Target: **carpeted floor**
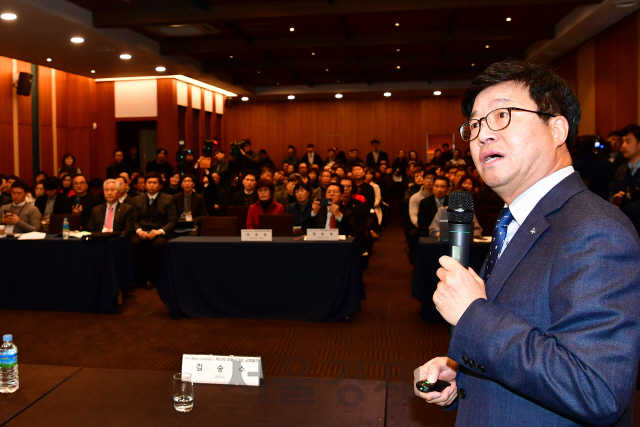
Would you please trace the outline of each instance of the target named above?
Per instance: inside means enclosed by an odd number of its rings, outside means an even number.
[[[19,349],[20,363],[91,367],[180,371],[182,353],[209,354],[227,354],[261,356],[265,375],[373,379],[411,379],[414,368],[436,355],[445,354],[450,338],[445,325],[427,325],[419,317],[419,303],[410,297],[412,268],[405,254],[404,239],[400,225],[391,225],[376,245],[370,267],[364,274],[367,298],[362,305],[362,311],[346,321],[335,323],[318,323],[294,321],[240,319],[192,319],[172,320],[155,291],[137,289],[134,297],[125,301],[123,314],[112,315],[0,310],[0,333],[12,333]]]

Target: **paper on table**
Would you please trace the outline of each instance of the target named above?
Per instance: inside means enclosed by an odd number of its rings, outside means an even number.
[[[28,232],[30,233],[25,233],[20,235],[20,237],[18,237],[18,240],[41,240],[45,239],[46,235],[46,233],[38,232]]]
[[[91,235],[91,232],[85,231],[72,231],[74,232],[70,232],[69,235],[71,237],[77,238],[81,238],[84,236]]]

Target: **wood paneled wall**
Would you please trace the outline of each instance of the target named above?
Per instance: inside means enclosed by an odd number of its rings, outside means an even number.
[[[347,100],[325,101],[298,101],[267,103],[242,103],[226,108],[222,121],[222,137],[225,147],[232,141],[247,138],[251,139],[254,152],[264,147],[277,165],[281,165],[288,145],[295,145],[299,157],[305,153],[307,143],[314,143],[316,152],[325,157],[328,148],[335,146],[343,150],[358,148],[363,161],[370,150],[370,140],[380,139],[382,150],[389,154],[392,162],[399,149],[417,151],[420,159],[425,160],[427,135],[456,134],[456,144],[464,151],[469,145],[463,145],[457,132],[464,120],[460,108],[460,97],[449,98],[395,99],[389,98],[376,101],[351,101]]]
[[[638,24],[640,13],[634,13],[558,59],[550,64],[558,73],[571,84],[579,98],[583,112],[579,132],[584,134],[595,133],[606,137],[609,132],[620,129],[629,123],[638,123],[639,106],[640,98],[638,94],[639,86]]]
[[[40,66],[38,72],[40,135],[40,168],[50,174],[56,173],[61,164],[63,154],[70,151],[76,158],[76,165],[90,177],[94,170],[92,150],[97,141],[97,135],[93,128],[96,117],[97,106],[95,92],[95,80],[55,70],[56,125],[58,159],[53,158],[54,135],[52,102],[53,98],[52,69]],[[19,165],[15,168],[13,141],[14,137],[13,124],[13,59],[0,57],[0,173],[12,174],[19,170],[19,176],[31,184],[34,174],[32,158],[32,124],[31,97],[18,96],[18,113]],[[31,65],[17,60],[17,71],[31,72]]]

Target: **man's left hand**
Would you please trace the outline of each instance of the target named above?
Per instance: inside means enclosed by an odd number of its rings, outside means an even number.
[[[3,222],[8,225],[17,225],[20,220],[19,216],[15,214],[10,215],[12,216],[6,216],[3,218]]]
[[[487,299],[484,282],[471,268],[465,269],[459,262],[448,256],[444,256],[439,259],[441,266],[437,271],[437,275],[440,280],[437,286],[437,290],[432,297],[437,309],[446,321],[454,327],[472,302],[479,298]]]
[[[73,213],[76,214],[82,213],[83,208],[82,205],[78,204],[79,205],[73,205],[72,208]]]
[[[157,236],[162,236],[163,234],[164,233],[160,230],[153,230],[149,232],[149,239],[153,239]]]

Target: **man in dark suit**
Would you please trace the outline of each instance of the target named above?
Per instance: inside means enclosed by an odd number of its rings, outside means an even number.
[[[371,141],[372,152],[368,153],[366,157],[366,166],[371,168],[375,168],[379,167],[381,161],[386,161],[388,165],[389,163],[388,153],[379,150],[379,146],[380,144],[378,140],[375,139]]]
[[[90,220],[88,224],[87,230],[93,232],[119,232],[125,235],[129,236],[133,234],[134,224],[134,209],[132,205],[120,203],[118,197],[121,191],[120,183],[113,179],[107,179],[103,185],[105,199],[106,203],[95,206],[92,210]]]
[[[120,184],[120,192],[118,198],[119,203],[124,203],[133,206],[134,202],[135,196],[133,198],[130,194],[130,189],[124,176],[120,175],[114,179]]]
[[[48,224],[49,220],[51,214],[71,214],[72,212],[71,202],[69,198],[60,192],[61,183],[60,179],[54,176],[48,176],[43,181],[43,183],[45,194],[36,198],[35,203],[34,203],[42,215],[42,219]]]
[[[119,173],[126,172],[130,176],[132,169],[132,165],[124,161],[124,155],[122,150],[115,150],[113,154],[114,163],[108,166],[106,171],[107,175],[107,179],[111,178],[115,178],[121,174]]]
[[[429,227],[438,210],[439,207],[448,206],[448,198],[447,191],[449,187],[449,182],[447,178],[443,176],[439,176],[435,178],[433,188],[433,194],[420,201],[418,212],[418,221],[419,237],[429,237]]]
[[[310,169],[314,164],[321,168],[323,164],[323,160],[319,154],[315,153],[314,148],[314,144],[309,143],[307,146],[307,152],[300,158],[300,163],[306,163]]]
[[[305,228],[315,228],[338,229],[341,235],[353,235],[355,228],[355,217],[353,209],[343,206],[342,202],[344,190],[339,184],[330,184],[326,192],[326,198],[332,199],[329,206],[321,206],[320,200],[315,200],[312,205],[312,211]]]
[[[71,199],[72,208],[73,214],[81,214],[81,219],[82,231],[87,229],[93,208],[101,203],[100,199],[92,193],[88,191],[88,184],[86,176],[79,174],[73,177],[72,183],[75,194]]]
[[[156,151],[157,160],[152,160],[148,162],[145,169],[145,173],[156,172],[164,175],[167,181],[172,174],[174,169],[172,165],[167,162],[166,157],[168,154],[167,150],[163,148],[158,148]]]
[[[159,173],[151,173],[146,175],[146,194],[139,195],[134,200],[135,235],[130,240],[135,279],[138,284],[143,284],[148,289],[154,288],[157,282],[157,277],[166,241],[170,238],[177,222],[176,210],[172,196],[160,192],[162,186]]]
[[[571,165],[570,147],[576,136],[580,115],[579,103],[572,89],[549,69],[516,60],[493,64],[473,81],[463,99],[463,114],[471,120],[460,127],[461,137],[469,143],[474,161],[482,178],[506,203],[494,231],[489,256],[479,276],[450,257],[442,257],[437,275],[440,281],[432,299],[440,313],[454,328],[447,357],[435,358],[416,370],[416,379],[434,381],[438,379],[452,382],[443,392],[417,393],[427,401],[457,410],[457,426],[575,426],[579,425],[632,426],[634,395],[640,357],[640,240],[631,223],[619,210],[589,191]]]
[[[200,222],[201,217],[207,215],[207,212],[204,197],[194,191],[195,185],[195,179],[192,174],[186,173],[183,178],[181,185],[183,191],[176,194],[172,197],[176,206],[176,212],[180,221],[192,221],[196,224]]]

